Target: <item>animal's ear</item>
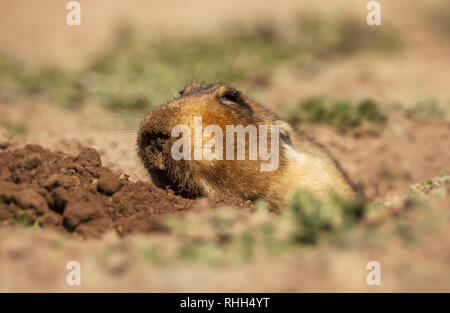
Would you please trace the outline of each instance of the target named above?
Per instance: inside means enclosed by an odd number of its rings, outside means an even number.
[[[274,122],[274,124],[279,126],[280,135],[282,140],[289,144],[292,144],[291,139],[291,134],[293,131],[293,129],[291,125],[285,121],[281,120],[278,120]]]
[[[241,93],[237,90],[231,87],[226,85],[221,85],[223,86],[218,87],[216,91],[216,96],[218,99],[222,99],[228,101],[230,101],[236,103],[241,104]]]

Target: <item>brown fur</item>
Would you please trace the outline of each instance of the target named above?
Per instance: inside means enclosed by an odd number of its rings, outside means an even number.
[[[172,100],[148,113],[140,127],[137,140],[139,156],[156,184],[162,187],[168,186],[186,196],[203,196],[214,197],[232,194],[253,200],[259,198],[266,200],[275,210],[286,206],[296,189],[301,188],[308,190],[317,197],[325,197],[331,189],[346,199],[353,199],[358,196],[351,184],[337,163],[323,147],[316,143],[303,133],[294,129],[287,123],[261,105],[249,99],[244,95],[225,83],[209,84],[194,82],[187,85],[178,98]],[[260,171],[260,160],[248,160],[248,140],[246,140],[246,160],[240,160],[194,160],[174,160],[171,155],[171,146],[178,138],[171,137],[171,130],[176,125],[188,125],[193,135],[193,116],[203,117],[203,127],[213,124],[222,127],[224,142],[226,125],[280,125],[279,167],[274,171]],[[203,138],[204,143],[211,138]],[[223,154],[225,155],[225,141]],[[268,140],[270,146],[270,136]]]

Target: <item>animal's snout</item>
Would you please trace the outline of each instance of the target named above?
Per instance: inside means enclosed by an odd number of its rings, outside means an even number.
[[[147,131],[143,131],[140,135],[138,140],[139,148],[138,153],[141,158],[144,162],[145,166],[149,169],[155,169],[164,170],[165,168],[166,148],[168,146],[169,136],[163,133],[158,132],[152,133]]]
[[[142,145],[146,152],[151,154],[153,153],[157,153],[162,152],[167,146],[167,142],[168,144],[169,137],[167,134],[161,133],[154,133],[144,132],[142,135],[142,140],[141,138]]]

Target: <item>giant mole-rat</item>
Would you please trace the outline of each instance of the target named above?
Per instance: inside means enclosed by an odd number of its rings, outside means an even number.
[[[199,82],[191,82],[183,89],[178,97],[156,108],[147,114],[140,126],[137,138],[138,155],[150,173],[155,184],[161,187],[168,187],[185,196],[192,197],[202,196],[213,197],[236,195],[246,199],[254,200],[260,198],[268,202],[273,210],[281,209],[286,206],[296,190],[300,188],[308,191],[318,198],[323,198],[333,191],[345,199],[352,200],[360,197],[334,158],[321,146],[304,133],[294,129],[286,122],[263,106],[247,98],[244,94],[225,83],[210,84]],[[277,152],[276,168],[267,170],[262,167],[270,161],[261,157],[260,140],[266,134],[267,152]],[[241,125],[247,131],[242,142],[233,134],[229,137],[227,127]],[[236,157],[241,142],[244,152],[244,159]],[[216,131],[202,132],[209,125],[214,125]],[[251,134],[256,136],[258,144],[251,144]],[[222,144],[222,150],[216,145],[212,149],[211,140],[217,144]],[[216,157],[211,158],[206,155],[208,151]],[[229,147],[234,148],[234,152],[227,152]],[[201,127],[199,138],[198,131],[197,126]],[[223,131],[220,137],[217,130]],[[233,138],[231,144],[226,140]],[[206,145],[209,149],[204,151]],[[182,136],[184,141],[180,143]],[[253,134],[248,127],[252,128]]]

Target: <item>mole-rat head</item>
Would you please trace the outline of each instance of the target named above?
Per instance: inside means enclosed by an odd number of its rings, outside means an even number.
[[[252,158],[252,151],[259,149],[259,144],[251,145],[251,132],[258,140],[260,136],[260,125],[266,125],[267,129],[269,147],[267,152],[272,153],[272,159],[277,156],[276,167],[282,164],[284,160],[279,160],[281,145],[278,140],[272,140],[275,132],[271,125],[280,126],[279,119],[266,109],[245,97],[241,92],[224,83],[210,84],[194,82],[189,84],[180,92],[178,97],[156,108],[147,114],[141,124],[137,138],[138,154],[144,165],[149,171],[155,183],[161,187],[169,186],[188,195],[210,195],[225,191],[232,193],[239,192],[234,189],[247,185],[242,179],[249,179],[248,175],[261,175],[261,160]],[[242,129],[249,130],[249,134],[244,133],[243,158],[239,156],[239,138],[238,134],[232,134],[233,140],[231,146],[234,150],[231,157],[229,146],[228,126],[242,125]],[[281,140],[288,140],[285,129],[281,129]],[[217,143],[223,144],[221,148]],[[274,155],[275,150],[279,156]]]

